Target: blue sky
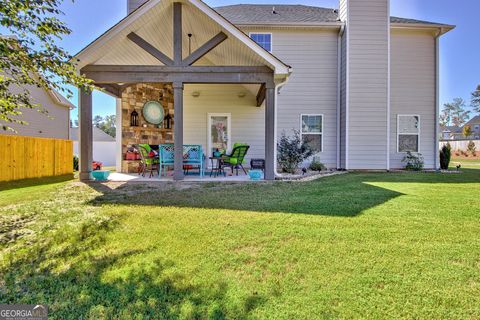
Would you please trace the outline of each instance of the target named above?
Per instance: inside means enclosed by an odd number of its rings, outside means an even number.
[[[480,18],[478,14],[480,10],[480,1],[474,0],[391,0],[391,14],[396,16],[420,19],[457,25],[456,29],[443,36],[441,40],[441,104],[447,102],[456,97],[461,97],[469,101],[470,94],[480,82],[480,43],[478,39],[480,27]],[[73,3],[66,0],[61,9],[66,13],[63,19],[74,32],[62,41],[62,46],[72,54],[76,53],[102,33],[121,19],[126,15],[126,0],[77,0]],[[301,4],[337,8],[339,0],[265,0],[259,1],[237,0],[206,0],[205,2],[212,6],[217,6],[240,3],[291,4]],[[94,115],[106,115],[115,113],[115,101],[110,97],[97,91],[94,95]],[[77,119],[77,109],[72,112],[72,119]],[[77,97],[72,97],[72,102],[77,106]]]

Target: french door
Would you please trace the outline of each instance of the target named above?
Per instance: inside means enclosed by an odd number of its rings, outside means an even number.
[[[208,113],[207,118],[207,149],[206,153],[208,157],[212,156],[214,151],[218,151],[217,150],[225,152],[231,149],[231,113]]]

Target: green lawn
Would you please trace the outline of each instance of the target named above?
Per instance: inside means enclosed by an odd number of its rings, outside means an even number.
[[[452,159],[450,166],[454,167],[459,164],[463,167],[462,168],[476,169],[480,169],[480,160],[478,159]]]
[[[107,185],[52,181],[39,187],[0,186],[0,269],[0,303],[47,303],[52,319],[140,319],[144,318],[171,319],[240,319],[385,318],[480,319],[480,170],[464,170],[462,174],[408,173],[350,173],[306,183],[290,183],[229,185],[215,184],[189,185]]]

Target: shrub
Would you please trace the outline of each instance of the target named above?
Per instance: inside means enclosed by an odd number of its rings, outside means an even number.
[[[473,141],[469,141],[467,148],[468,152],[470,152],[474,157],[476,154],[476,146],[474,142]]]
[[[326,169],[326,166],[322,163],[315,157],[314,158],[309,167],[310,170],[313,171],[321,171]]]
[[[424,166],[424,161],[423,157],[420,153],[416,154],[412,154],[411,152],[407,152],[407,155],[403,158],[402,162],[406,163],[405,167],[407,170],[418,171],[422,170]]]
[[[449,165],[451,158],[451,147],[449,143],[447,143],[447,144],[443,146],[440,152],[440,166],[442,170],[448,170]]]
[[[73,167],[74,171],[78,171],[79,169],[79,159],[75,154],[73,157]]]
[[[277,146],[277,159],[279,166],[283,172],[291,173],[295,173],[298,168],[299,164],[301,163],[313,154],[313,152],[309,146],[302,140],[300,136],[299,131],[293,129],[293,136],[289,137],[286,136],[285,132],[283,132]]]

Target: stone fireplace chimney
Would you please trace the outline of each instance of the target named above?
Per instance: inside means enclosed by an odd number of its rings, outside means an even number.
[[[135,10],[140,6],[149,0],[127,0],[127,14],[129,14]]]

